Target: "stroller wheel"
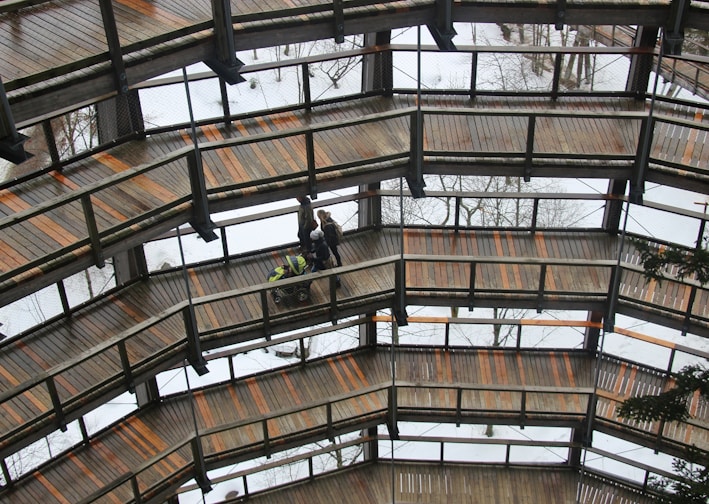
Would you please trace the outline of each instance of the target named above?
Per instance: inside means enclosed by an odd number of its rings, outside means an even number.
[[[282,301],[282,297],[279,293],[275,293],[275,291],[272,296],[275,303],[278,304]]]
[[[303,302],[308,300],[309,298],[309,291],[306,289],[302,289],[298,291],[297,296],[298,301]]]

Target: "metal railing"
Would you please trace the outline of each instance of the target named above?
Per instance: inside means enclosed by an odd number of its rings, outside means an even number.
[[[120,333],[109,337],[100,345],[44,372],[0,395],[0,402],[9,405],[26,400],[24,395],[45,397],[45,409],[20,422],[3,434],[4,444],[2,452],[5,456],[25,440],[17,438],[20,433],[28,433],[41,421],[64,429],[66,418],[75,418],[83,405],[105,397],[108,386],[116,394],[121,390],[132,390],[136,382],[150,377],[158,369],[168,367],[187,357],[195,367],[201,363],[201,347],[206,343],[215,348],[229,342],[272,338],[271,334],[295,316],[308,316],[311,321],[334,322],[343,317],[359,314],[365,305],[370,309],[390,309],[398,291],[408,298],[434,295],[457,299],[458,303],[473,307],[481,296],[517,296],[531,306],[542,307],[550,296],[554,305],[565,302],[578,303],[586,309],[594,303],[604,307],[615,269],[635,271],[639,268],[623,264],[618,266],[614,260],[592,260],[526,257],[408,255],[391,256],[321,272],[308,277],[308,281],[324,282],[326,297],[306,307],[284,307],[275,312],[268,292],[275,286],[270,283],[194,298],[192,304],[182,301]],[[576,269],[581,277],[590,268],[597,270],[597,282],[571,289],[550,286],[549,280],[556,269],[565,270],[568,277]],[[517,268],[524,270],[526,282],[506,287],[495,285],[484,279],[484,268]],[[377,282],[354,288],[350,294],[341,294],[336,285],[336,277],[345,278],[363,271],[376,271]],[[92,383],[85,389],[71,392],[60,385],[64,380],[93,367],[100,369],[103,378]],[[280,280],[281,287],[303,282],[302,277]],[[429,277],[421,271],[430,267],[434,268]],[[230,312],[233,319],[214,316]],[[682,284],[691,286],[693,282],[685,280]]]
[[[129,231],[142,230],[146,240],[164,231],[160,226],[179,224],[193,218],[193,209],[205,205],[219,210],[243,190],[257,188],[261,191],[274,191],[289,183],[296,184],[305,177],[310,195],[317,195],[319,182],[338,172],[340,188],[353,184],[343,172],[355,177],[365,172],[384,180],[388,168],[393,171],[404,169],[418,150],[412,145],[406,145],[392,137],[387,147],[370,156],[343,151],[350,158],[329,166],[316,163],[316,150],[327,148],[328,135],[376,123],[388,128],[417,129],[415,109],[405,109],[341,122],[315,125],[288,131],[202,144],[198,147],[203,157],[213,150],[234,153],[238,158],[240,150],[258,142],[266,150],[284,140],[301,145],[306,161],[303,169],[252,180],[235,181],[206,189],[208,201],[200,200],[200,194],[190,194],[188,188],[199,183],[194,178],[204,178],[203,166],[196,166],[195,151],[188,147],[146,165],[128,170],[106,180],[49,200],[45,203],[0,219],[0,231],[9,237],[34,236],[43,228],[43,221],[54,213],[69,214],[80,232],[65,231],[56,245],[41,250],[29,248],[24,255],[8,262],[13,268],[0,274],[0,282],[3,286],[2,306],[18,298],[12,294],[13,279],[33,270],[46,270],[49,265],[65,265],[88,253],[96,266],[102,266],[105,256],[120,247],[120,242]],[[646,113],[618,113],[611,117],[597,113],[550,111],[546,112],[518,110],[514,111],[424,108],[423,122],[436,115],[444,115],[453,120],[460,116],[466,121],[484,120],[491,121],[514,118],[520,121],[521,133],[513,147],[502,151],[493,147],[476,151],[427,148],[423,153],[430,165],[450,163],[451,158],[468,163],[482,162],[490,166],[517,164],[528,177],[541,171],[537,163],[564,161],[573,164],[597,161],[622,163],[628,175],[639,152],[650,147],[641,145],[639,137],[625,150],[617,151],[568,153],[560,149],[552,150],[536,145],[535,138],[544,133],[555,137],[556,122],[568,119],[599,120],[624,127],[635,122],[638,129],[649,120]],[[143,183],[159,187],[168,170],[175,187],[186,188],[182,194],[162,193],[160,201],[140,196]],[[112,192],[120,190],[135,195],[137,206],[108,208]],[[704,173],[703,167],[682,166],[686,172]],[[651,158],[651,162],[675,166],[668,161]],[[709,125],[693,124],[694,129],[705,131]],[[690,127],[685,123],[667,119],[668,123]],[[653,124],[665,121],[656,117]],[[387,141],[380,138],[380,147]],[[420,178],[423,172],[413,176]]]

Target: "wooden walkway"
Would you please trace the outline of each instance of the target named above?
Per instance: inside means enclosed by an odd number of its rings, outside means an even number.
[[[120,145],[55,172],[0,191],[0,307],[103,260],[187,221],[194,215],[190,167],[195,150],[187,131],[175,131]],[[292,197],[301,192],[307,180],[314,180],[318,191],[335,190],[403,175],[409,170],[411,122],[415,108],[410,98],[395,99],[375,98],[320,108],[311,114],[294,112],[241,121],[228,128],[213,125],[201,128],[198,143],[202,155],[208,212],[212,213]],[[424,133],[425,171],[429,173],[459,173],[464,165],[466,173],[480,175],[506,174],[523,177],[530,128],[534,130],[533,176],[556,177],[630,178],[642,121],[646,114],[634,100],[573,98],[553,102],[539,98],[480,99],[472,104],[464,98],[430,98],[424,110]],[[709,127],[702,111],[678,107],[659,108],[654,113],[656,138],[648,180],[659,177],[664,184],[701,191],[703,178],[709,181],[709,144],[702,141]],[[661,163],[684,168],[671,177]]]
[[[661,75],[664,80],[675,84],[681,88],[689,91],[705,99],[709,99],[709,67],[679,58],[669,58],[662,61],[661,70]],[[631,26],[592,26],[583,28],[588,37],[606,46],[632,47],[637,35],[635,28]],[[706,49],[700,45],[695,44],[692,40],[685,40],[683,47],[683,54],[704,54]],[[653,66],[657,65],[656,57]]]
[[[412,503],[431,504],[476,504],[481,502],[501,504],[539,504],[543,494],[545,504],[591,503],[595,502],[637,504],[653,502],[633,492],[620,488],[609,488],[606,482],[593,477],[580,477],[576,471],[558,468],[529,468],[471,467],[451,465],[421,464],[402,462],[383,462],[378,464],[355,468],[318,479],[308,484],[291,486],[285,489],[251,497],[248,501],[257,504],[290,504],[294,502],[341,502],[345,504],[381,504],[393,502],[404,504]],[[581,484],[581,500],[577,500],[577,491]]]
[[[174,270],[137,283],[102,298],[65,319],[60,319],[17,340],[0,343],[0,366],[6,377],[0,384],[5,413],[2,417],[2,452],[54,429],[61,416],[70,419],[105,401],[107,394],[117,395],[133,381],[139,382],[155,373],[154,367],[180,363],[187,350],[183,312],[187,295],[181,270]],[[583,310],[595,303],[600,309],[608,291],[609,268],[588,266],[592,261],[612,258],[616,239],[605,234],[543,234],[435,231],[408,231],[405,240],[406,253],[427,254],[444,252],[451,258],[476,255],[494,258],[510,256],[565,259],[567,252],[582,262],[580,267],[551,266],[546,277],[560,284],[549,288],[550,303],[556,303],[561,292],[571,287],[569,274],[575,273],[576,290],[571,295]],[[197,324],[203,349],[217,348],[231,342],[263,338],[266,334],[261,293],[269,271],[294,250],[277,251],[190,270],[190,295],[195,299]],[[270,331],[277,332],[300,326],[300,313],[306,309],[310,323],[329,322],[333,317],[357,316],[365,311],[390,308],[393,297],[395,261],[399,252],[399,232],[390,230],[350,235],[341,250],[345,267],[341,275],[343,286],[334,292],[338,314],[332,312],[328,279],[316,280],[311,289],[313,304],[306,306],[277,306],[267,297]],[[436,294],[467,305],[468,264],[411,261],[406,269],[412,293],[433,289]],[[539,266],[494,263],[478,265],[478,286],[490,302],[504,300],[510,288],[527,291],[527,306],[538,306]],[[62,413],[58,417],[48,387],[48,379],[57,390]],[[127,370],[122,359],[123,345],[130,364]],[[380,258],[393,258],[380,263],[370,264]],[[507,250],[508,244],[515,244],[516,250]]]
[[[132,85],[215,56],[215,48],[212,12],[208,4],[192,1],[175,3],[169,0],[124,0],[112,2],[112,15],[103,14],[98,3],[90,0],[60,1],[17,0],[0,3],[0,71],[12,105],[14,118],[19,122],[116,91],[116,81],[112,75],[107,33],[115,33],[116,47],[113,52],[125,67],[127,84]],[[237,51],[262,47],[269,41],[277,40],[282,45],[303,40],[302,32],[306,31],[312,40],[335,38],[336,15],[331,1],[319,0],[271,0],[267,2],[249,1],[231,1],[231,10]],[[342,1],[344,34],[384,31],[394,25],[418,26],[434,22],[434,0]],[[611,0],[590,5],[571,3],[565,4],[565,22],[576,25],[602,25],[608,23],[608,10],[612,11],[615,24],[663,26],[669,17],[670,1],[654,2]],[[482,1],[455,2],[453,14],[457,22],[474,22],[480,19],[493,19],[497,22],[541,24],[554,24],[557,19],[555,9],[549,9],[546,2],[507,3],[501,6]],[[686,19],[687,27],[706,27],[707,10],[691,5]],[[114,19],[104,27],[104,19]]]
[[[4,379],[0,382],[1,416],[0,454],[7,455],[108,400],[190,355],[190,328],[186,326],[187,294],[182,271],[178,269],[158,274],[105,295],[66,318],[58,319],[20,337],[0,343],[0,369]],[[405,231],[406,285],[408,304],[442,303],[446,306],[506,306],[512,297],[517,307],[552,309],[561,304],[571,309],[604,311],[607,301],[611,269],[617,246],[616,238],[603,233],[539,232],[533,235],[523,232],[426,230]],[[398,230],[384,230],[351,234],[342,248],[344,266],[339,272],[343,286],[336,289],[331,272],[314,275],[310,304],[276,305],[268,294],[267,273],[293,249],[258,254],[189,270],[189,291],[195,307],[196,323],[201,347],[207,350],[238,342],[260,341],[272,334],[299,328],[305,318],[312,325],[391,308],[394,302],[395,272],[400,255]],[[672,318],[665,304],[672,305],[673,282],[662,283],[668,291],[652,285],[649,293],[641,275],[631,270],[624,278],[633,278],[635,285],[623,283],[619,313],[626,304],[649,303],[648,311],[659,311]],[[706,309],[707,291],[699,290],[697,305]],[[470,289],[471,267],[474,271],[474,289]],[[687,290],[676,292],[684,303]]]
[[[124,421],[96,435],[87,446],[80,446],[17,482],[15,486],[0,495],[0,502],[94,502],[127,502],[132,498],[135,484],[145,501],[169,493],[193,476],[194,442],[200,443],[208,468],[260,456],[298,439],[298,444],[385,423],[392,407],[388,402],[392,380],[390,350],[381,350],[361,349],[196,391],[193,396],[180,394],[130,415]],[[454,350],[398,348],[395,352],[398,419],[432,422],[507,423],[514,425],[552,425],[582,428],[593,392],[595,356],[579,351]],[[600,385],[606,396],[621,401],[632,390],[658,385],[657,375],[622,361],[604,361],[604,372],[615,378]],[[703,415],[698,420],[705,428],[694,427],[677,434],[681,442],[709,449],[709,416]],[[611,407],[595,421],[612,425],[618,422]],[[194,437],[193,407],[199,436]]]

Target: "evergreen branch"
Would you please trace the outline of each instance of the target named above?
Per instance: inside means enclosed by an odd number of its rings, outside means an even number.
[[[701,285],[709,284],[709,252],[706,247],[699,247],[693,250],[689,250],[674,246],[670,246],[661,250],[651,246],[648,241],[635,238],[631,238],[631,242],[636,248],[640,255],[640,259],[644,270],[644,275],[647,280],[654,280],[660,282],[665,278],[665,272],[668,267],[673,266],[677,268],[676,278],[680,280],[694,276]]]
[[[685,367],[675,375],[675,383],[673,388],[657,395],[637,396],[625,400],[618,409],[617,416],[623,418],[641,421],[654,421],[658,420],[671,421],[686,421],[689,417],[688,400],[697,390],[703,398],[709,398],[709,369],[696,365],[691,365]]]

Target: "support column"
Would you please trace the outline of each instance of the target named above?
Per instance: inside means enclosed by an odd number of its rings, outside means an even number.
[[[365,461],[376,461],[379,455],[378,452],[378,443],[376,438],[378,434],[377,427],[371,427],[362,431],[362,435],[365,437],[371,437],[375,438],[374,440],[364,443],[363,450],[363,457]]]
[[[21,134],[17,131],[9,102],[6,95],[4,85],[0,77],[0,157],[15,164],[19,164],[30,157],[25,151],[23,145],[27,138],[26,136]]]
[[[363,57],[362,85],[361,87],[363,92],[374,91],[380,91],[386,96],[391,96],[393,87],[393,57],[391,51],[385,51],[367,55]],[[391,31],[365,34],[364,39],[364,43],[365,47],[379,46],[385,46],[390,44],[391,40]]]
[[[631,56],[626,91],[635,93],[637,99],[644,99],[648,89],[650,74],[654,66],[654,58],[653,54],[637,54]],[[659,27],[654,27],[638,26],[635,39],[635,48],[654,49],[656,45],[659,31]]]
[[[662,44],[664,54],[671,55],[680,55],[684,38],[684,29],[685,21],[690,5],[690,0],[672,0],[670,7],[670,14],[664,29]]]
[[[453,26],[452,14],[453,6],[452,0],[435,0],[435,22],[427,24],[427,26],[431,34],[439,49],[446,51],[454,51],[456,48],[452,40],[457,34]]]
[[[99,143],[106,143],[122,136],[137,132],[143,133],[145,128],[137,90],[130,90],[129,81],[122,54],[122,50],[112,3],[110,0],[100,0],[101,14],[109,52],[111,60],[111,66],[117,94],[115,98],[99,102],[97,108]]]
[[[407,184],[413,198],[420,198],[425,197],[425,182],[423,176],[423,145],[424,137],[423,114],[419,107],[416,111],[411,113],[410,124],[410,164],[409,171],[406,177]]]
[[[588,327],[585,332],[583,347],[585,350],[594,351],[598,350],[598,346],[600,338],[600,327]],[[601,312],[593,311],[588,313],[587,321],[598,323],[600,324],[603,320],[603,313]]]
[[[379,91],[385,96],[393,96],[393,58],[391,50],[365,55],[363,61],[361,92]],[[375,196],[370,198],[360,199],[358,203],[358,228],[374,226],[378,230],[381,226],[381,196]],[[369,33],[364,35],[364,47],[389,45],[391,41],[391,31]],[[375,191],[381,189],[381,183],[377,183],[359,186],[360,192]]]
[[[571,442],[575,444],[579,444],[583,446],[587,446],[590,445],[590,439],[587,440],[587,434],[585,430],[587,427],[577,428],[572,431]],[[578,447],[574,447],[569,450],[569,459],[568,464],[572,467],[578,468],[581,467],[582,448]],[[592,421],[589,417],[586,422]]]
[[[121,285],[140,277],[147,276],[148,272],[143,246],[142,245],[117,253],[113,258],[114,269],[117,285]],[[160,400],[160,395],[156,378],[153,377],[144,382],[135,384],[135,390],[136,400],[139,408],[152,404]]]
[[[122,56],[122,49],[118,32],[113,6],[111,0],[99,0],[102,19],[109,53],[111,60],[111,67],[114,79],[116,92],[120,95],[129,93],[129,82],[124,62]]]
[[[627,180],[617,179],[609,181],[608,191],[608,195],[618,197],[614,199],[607,200],[605,207],[602,223],[602,228],[610,234],[614,235],[619,232],[624,202],[622,198],[625,194],[626,189],[628,184]]]
[[[381,197],[378,193],[372,196],[358,200],[358,228],[374,227],[376,229],[380,229],[382,224],[381,217],[381,207],[382,209]],[[360,186],[360,192],[376,192],[381,188],[381,184],[377,181],[376,183]]]
[[[377,339],[377,327],[376,322],[372,321],[359,325],[359,347],[371,346],[376,345]],[[371,313],[366,316],[372,317],[376,315],[375,313]]]
[[[231,85],[246,81],[246,79],[240,75],[239,71],[245,65],[236,56],[232,21],[231,4],[229,0],[212,0],[212,10],[214,23],[215,45],[215,57],[204,61],[217,75]]]

